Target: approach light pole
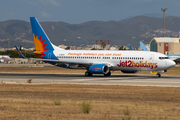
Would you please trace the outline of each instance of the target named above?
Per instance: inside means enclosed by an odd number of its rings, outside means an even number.
[[[165,36],[165,11],[169,10],[167,9],[169,8],[161,8],[162,12],[163,11],[164,23],[163,21],[164,29],[164,38]]]

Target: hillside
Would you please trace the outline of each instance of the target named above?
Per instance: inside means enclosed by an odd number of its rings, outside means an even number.
[[[95,44],[95,40],[105,39],[109,39],[111,45],[115,45],[119,46],[132,44],[135,48],[139,46],[139,41],[144,39],[144,43],[148,43],[154,37],[159,37],[163,36],[163,18],[158,18],[141,16],[137,16],[132,18],[121,21],[109,21],[105,22],[101,21],[93,21],[87,22],[80,24],[70,24],[62,22],[40,22],[42,26],[51,40],[55,45],[60,45],[60,44],[81,46],[87,45],[87,39],[89,44]],[[18,20],[9,20],[7,21],[0,21],[0,47],[12,47],[15,45],[19,46],[21,45],[25,47],[34,47],[32,36],[31,27],[29,22]],[[171,16],[166,18],[166,24],[167,36],[172,37],[178,37],[180,29],[180,18]]]

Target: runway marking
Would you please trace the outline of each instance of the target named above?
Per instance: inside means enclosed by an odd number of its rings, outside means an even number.
[[[45,74],[47,75],[41,74],[27,74],[5,73],[1,73],[0,83],[1,81],[6,82],[18,84],[29,84],[27,81],[31,78],[33,78],[32,83],[29,83],[31,84],[75,84],[97,85],[117,85],[124,86],[122,85],[135,86],[154,86],[173,87],[180,87],[180,76],[163,76],[160,78],[156,78],[155,76],[151,75],[113,75],[110,77],[98,76],[86,77],[81,74]]]

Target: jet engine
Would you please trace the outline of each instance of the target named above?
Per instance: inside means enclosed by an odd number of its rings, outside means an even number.
[[[107,74],[109,71],[109,67],[107,65],[103,64],[94,64],[96,65],[91,65],[89,68],[89,72],[92,74]]]
[[[134,70],[121,70],[121,72],[126,73],[138,73],[140,71]]]

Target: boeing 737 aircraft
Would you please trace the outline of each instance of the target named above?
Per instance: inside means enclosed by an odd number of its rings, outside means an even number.
[[[132,46],[130,44],[130,50],[134,50]]]
[[[11,61],[12,60],[9,55],[0,55],[0,62]]]
[[[86,69],[85,76],[91,76],[94,74],[104,74],[104,76],[109,76],[111,75],[111,71],[120,70],[124,73],[135,73],[139,71],[156,71],[157,75],[157,77],[161,77],[160,73],[165,72],[170,68],[174,66],[175,62],[171,60],[165,55],[160,53],[147,51],[120,51],[92,50],[65,50],[58,47],[52,44],[48,37],[39,23],[35,17],[30,17],[30,19],[32,30],[35,47],[36,51],[34,51],[34,55],[38,58],[29,58],[33,60],[43,61],[60,67],[71,68],[79,68]],[[24,58],[24,57],[21,52],[17,48],[19,55]]]
[[[170,59],[177,62],[180,58],[180,55],[178,54],[171,54],[169,55],[165,55],[170,58],[168,59]],[[143,43],[143,42],[140,41],[141,52],[142,51],[149,51],[147,48]]]

